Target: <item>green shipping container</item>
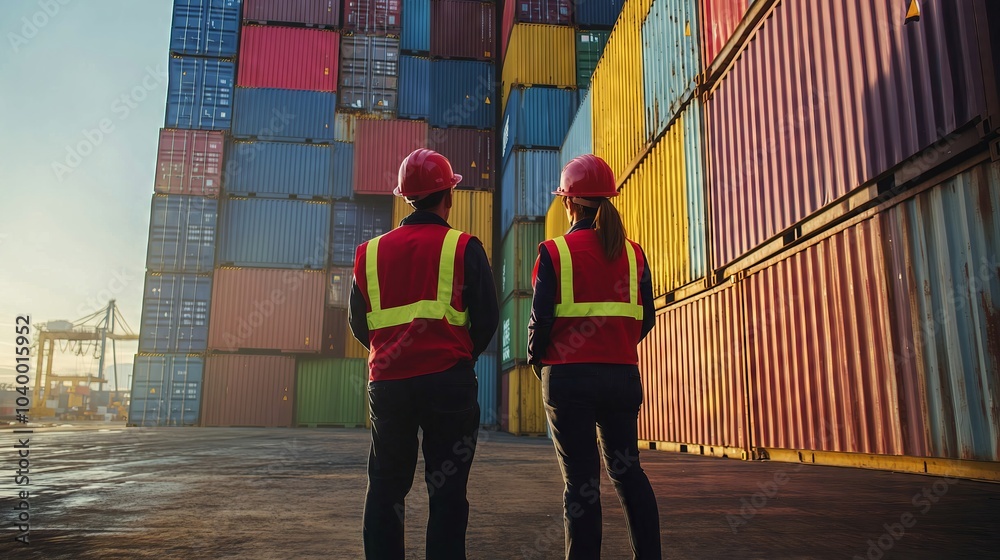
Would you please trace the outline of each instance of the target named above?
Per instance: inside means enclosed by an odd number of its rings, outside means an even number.
[[[589,88],[591,78],[610,36],[611,31],[577,31],[576,40],[576,55],[577,87],[581,89]]]
[[[532,292],[532,275],[534,264],[538,254],[538,244],[545,240],[545,222],[514,222],[506,234],[503,241],[499,291],[501,302],[515,292],[523,294]]]
[[[532,297],[515,295],[506,301],[501,307],[500,330],[501,369],[508,369],[516,364],[525,364],[527,360],[527,326],[531,311]]]
[[[297,369],[296,398],[296,423],[301,426],[322,426],[364,427],[368,421],[367,393],[368,373],[367,359],[327,359],[325,360],[300,360]]]

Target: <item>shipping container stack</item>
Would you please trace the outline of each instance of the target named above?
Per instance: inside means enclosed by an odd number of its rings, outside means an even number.
[[[589,106],[588,90],[592,74],[621,8],[622,0],[592,0],[581,2],[566,0],[507,0],[504,5],[501,39],[503,57],[502,78],[503,117],[500,133],[502,174],[499,217],[502,242],[497,273],[501,301],[500,366],[503,373],[501,414],[504,430],[517,434],[545,434],[547,424],[542,408],[539,383],[526,365],[526,330],[530,309],[532,282],[531,273],[539,244],[545,237],[547,212],[553,199],[551,193],[558,185],[562,162],[561,148],[581,105]]]
[[[583,104],[562,147],[564,159],[589,150],[607,159],[617,175],[622,195],[615,200],[631,237],[644,246],[653,274],[658,326],[639,349],[646,400],[640,416],[640,438],[656,448],[731,457],[776,459],[977,476],[1000,459],[1000,421],[991,411],[1000,391],[1000,363],[990,343],[1000,295],[996,257],[1000,242],[996,216],[1000,195],[1000,167],[996,162],[1000,101],[995,73],[996,38],[988,35],[998,16],[980,3],[851,0],[828,11],[823,3],[732,0],[627,0],[595,72],[589,100]],[[557,235],[564,225],[560,207],[550,208],[546,236]],[[851,39],[826,35],[819,28],[856,29]]]
[[[134,426],[191,426],[200,422],[219,212],[219,197],[223,176],[225,134],[230,128],[239,32],[240,1],[208,2],[178,0],[174,6],[170,41],[169,78],[165,128],[160,131],[152,203],[138,354],[135,358],[128,423]]]

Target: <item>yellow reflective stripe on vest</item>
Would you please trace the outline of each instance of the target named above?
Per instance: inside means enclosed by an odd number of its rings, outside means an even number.
[[[372,311],[367,314],[367,323],[370,330],[392,327],[408,324],[417,319],[444,320],[455,326],[466,326],[468,322],[468,311],[457,311],[451,304],[455,273],[455,263],[457,259],[457,248],[461,235],[460,231],[452,229],[446,234],[443,244],[438,273],[437,300],[422,300],[415,303],[388,309],[382,309],[377,267],[378,249],[380,237],[370,240],[366,249],[366,276],[369,299]]]
[[[553,240],[557,248],[560,262],[561,300],[555,307],[555,317],[568,317],[572,318],[587,317],[624,317],[643,320],[643,307],[638,304],[638,271],[636,253],[630,242],[626,241],[625,247],[629,262],[629,303],[619,302],[598,302],[576,303],[573,282],[573,266],[571,253],[564,237],[558,237]]]

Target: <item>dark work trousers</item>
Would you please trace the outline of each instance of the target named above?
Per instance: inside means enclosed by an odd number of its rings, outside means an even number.
[[[462,365],[445,372],[401,380],[369,382],[369,397],[372,425],[372,444],[368,464],[368,487],[364,510],[363,533],[366,558],[370,560],[401,560],[405,558],[404,535],[405,499],[413,483],[418,451],[418,427],[423,429],[422,447],[425,463],[425,479],[429,496],[429,516],[426,535],[426,558],[430,560],[464,560],[469,508],[466,492],[468,479],[477,443],[480,413],[477,380],[472,366]]]
[[[600,454],[604,456],[605,466],[624,510],[634,558],[640,560],[660,560],[661,553],[658,509],[652,488],[640,464],[637,443],[637,416],[643,397],[638,366],[599,364],[573,364],[543,367],[542,371],[543,397],[564,482],[564,514],[567,560],[599,559],[601,555],[602,531],[602,514],[600,498]],[[600,453],[598,447],[598,430],[600,435]]]

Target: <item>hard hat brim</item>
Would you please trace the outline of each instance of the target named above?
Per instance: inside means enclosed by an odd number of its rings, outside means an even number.
[[[404,195],[401,190],[400,186],[398,186],[393,190],[393,194],[398,197],[412,198],[426,196],[438,192],[451,189],[460,184],[463,179],[463,176],[459,174],[454,174],[451,183],[431,188],[414,193],[408,193]]]

